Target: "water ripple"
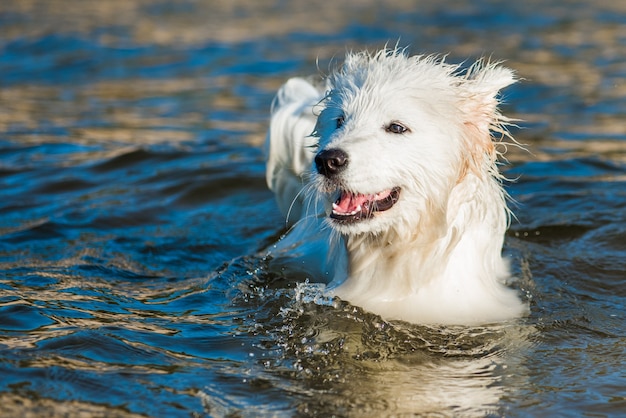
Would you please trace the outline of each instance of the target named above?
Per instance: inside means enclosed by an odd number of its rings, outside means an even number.
[[[0,6],[0,104],[0,375],[0,414],[4,416],[483,416],[619,415],[626,405],[623,393],[626,192],[625,74],[626,8],[614,1],[508,2],[453,0],[445,3],[349,1],[329,7],[323,2],[157,2],[145,0],[102,2],[54,1],[3,2]],[[398,39],[414,53],[447,53],[453,63],[487,54],[516,70],[522,81],[506,91],[503,112],[521,120],[513,134],[526,149],[510,148],[505,169],[515,214],[504,248],[519,279],[517,285],[531,302],[531,316],[519,322],[483,327],[429,327],[386,321],[343,302],[325,297],[314,283],[300,283],[290,275],[269,271],[261,250],[282,235],[284,223],[265,184],[262,145],[273,93],[287,77],[327,71],[346,49],[381,46]]]

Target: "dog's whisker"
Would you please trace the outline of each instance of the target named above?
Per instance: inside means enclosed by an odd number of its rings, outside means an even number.
[[[290,222],[289,219],[290,221],[291,214],[294,207],[297,203],[299,199],[300,196],[304,194],[305,190],[306,189],[300,189],[293,199],[292,200],[287,211],[287,213],[285,217],[285,225],[288,226]]]

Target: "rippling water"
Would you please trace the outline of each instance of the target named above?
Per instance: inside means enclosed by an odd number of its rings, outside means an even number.
[[[24,0],[0,4],[0,402],[1,416],[390,416],[405,415],[452,416],[616,416],[626,411],[626,123],[626,5],[612,1],[451,1],[444,3],[394,0],[384,3],[352,0],[333,5],[319,0],[261,2]],[[282,234],[283,221],[265,184],[262,149],[270,103],[276,89],[288,76],[315,73],[348,48],[377,47],[399,40],[415,53],[448,53],[452,62],[489,55],[515,69],[525,81],[507,90],[505,112],[524,121],[514,135],[529,151],[510,149],[506,175],[517,179],[508,189],[517,203],[505,250],[532,304],[532,316],[518,323],[489,327],[427,327],[384,321],[347,304],[323,298],[317,286],[270,274],[259,251]]]

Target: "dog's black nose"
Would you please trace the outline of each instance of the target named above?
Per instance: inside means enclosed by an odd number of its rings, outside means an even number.
[[[348,161],[348,155],[342,149],[327,149],[329,150],[324,150],[318,153],[315,158],[315,163],[318,173],[330,177],[337,174],[347,167]]]

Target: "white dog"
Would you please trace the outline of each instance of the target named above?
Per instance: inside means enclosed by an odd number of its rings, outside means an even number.
[[[433,56],[407,56],[403,50],[393,49],[374,53],[348,53],[344,64],[318,85],[301,78],[292,78],[280,89],[275,100],[267,140],[267,182],[288,222],[295,227],[274,249],[272,256],[291,256],[297,269],[307,270],[312,279],[328,278],[330,293],[385,318],[432,324],[485,324],[526,315],[528,308],[505,283],[510,277],[507,264],[500,255],[510,215],[496,162],[498,155],[491,133],[509,136],[504,126],[508,120],[497,111],[499,90],[515,82],[512,70],[480,61],[464,71]]]

